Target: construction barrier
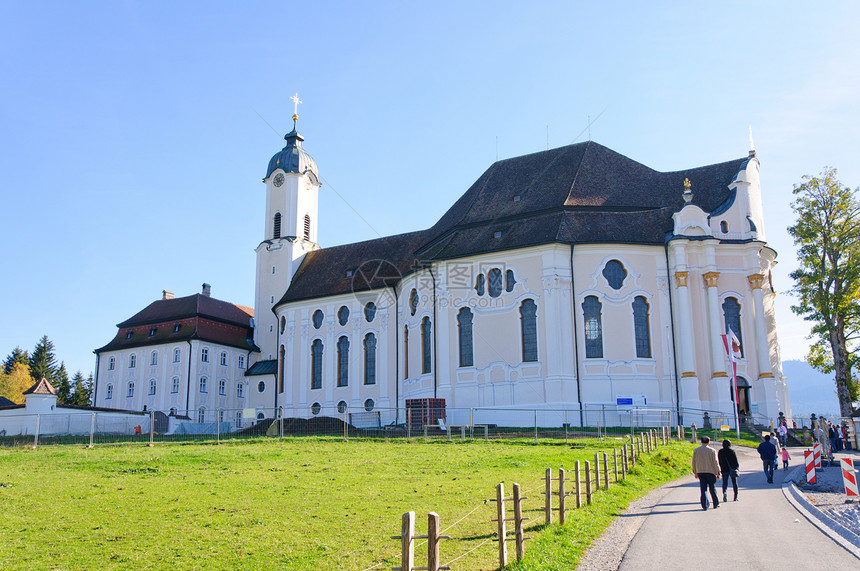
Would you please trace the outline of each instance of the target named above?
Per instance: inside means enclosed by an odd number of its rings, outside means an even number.
[[[850,500],[858,498],[858,487],[855,468],[854,467],[852,457],[842,457],[840,462],[842,469],[843,481],[847,498]]]
[[[807,450],[804,453],[805,462],[806,478],[807,483],[811,484],[816,483],[815,465],[814,458],[814,452]]]
[[[822,468],[822,461],[821,457],[822,453],[822,448],[820,443],[813,444],[814,466],[817,470]]]

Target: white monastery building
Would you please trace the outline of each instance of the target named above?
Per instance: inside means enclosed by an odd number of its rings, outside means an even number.
[[[582,423],[581,410],[646,406],[670,411],[684,423],[701,423],[703,411],[733,417],[732,368],[721,337],[730,328],[739,339],[742,356],[736,363],[739,411],[764,423],[791,409],[779,354],[771,273],[776,254],[766,242],[758,161],[754,149],[744,158],[676,172],[657,172],[596,143],[582,143],[495,162],[430,229],[323,249],[317,242],[319,177],[316,163],[302,146],[303,137],[294,129],[285,136],[287,145],[272,157],[265,173],[265,212],[257,254],[255,310],[214,299],[205,284],[203,293],[175,299],[169,292],[120,325],[115,339],[97,351],[95,405],[137,410],[149,407],[201,420],[212,411],[231,410],[254,408],[258,418],[281,414],[286,417],[339,416],[344,410],[373,412],[383,424],[403,423],[408,399],[443,399],[449,423],[489,422],[533,424],[535,410],[541,411],[540,424],[551,426]]]

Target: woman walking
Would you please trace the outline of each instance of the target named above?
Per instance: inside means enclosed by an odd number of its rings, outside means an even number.
[[[727,487],[730,476],[734,493],[734,501],[738,501],[738,488],[737,483],[739,464],[735,451],[731,447],[731,441],[727,439],[722,441],[723,446],[718,453],[718,460],[723,480],[722,484],[723,496],[723,501],[727,502]]]

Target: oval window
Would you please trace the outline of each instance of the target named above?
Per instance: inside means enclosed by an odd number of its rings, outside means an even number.
[[[265,391],[266,386],[264,381],[260,381],[257,387],[259,392],[261,393]]]
[[[344,401],[340,401],[337,406],[337,411],[342,414],[346,412],[347,408],[347,403]]]
[[[338,321],[341,326],[345,326],[347,323],[349,318],[350,312],[347,306],[341,306],[338,312]]]
[[[321,411],[321,407],[320,403],[316,402],[314,403],[313,403],[311,407],[311,411],[313,415],[318,415]]]
[[[319,329],[323,323],[324,315],[322,311],[318,309],[313,313],[312,320],[315,329]]]
[[[375,406],[375,402],[371,399],[367,399],[364,404],[364,407],[367,412],[371,412],[374,408]]]
[[[370,302],[365,305],[364,311],[365,317],[367,322],[371,322],[374,320],[377,309],[375,303]]]

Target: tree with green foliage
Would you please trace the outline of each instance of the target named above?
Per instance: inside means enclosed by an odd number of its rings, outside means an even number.
[[[57,391],[58,402],[64,404],[69,404],[72,393],[72,385],[69,380],[68,374],[63,361],[55,373],[52,378],[48,379]]]
[[[54,377],[58,369],[56,365],[56,358],[54,352],[54,344],[49,340],[47,336],[43,336],[37,344],[30,356],[29,363],[31,377],[36,381],[44,378],[53,383]]]
[[[799,302],[790,309],[813,323],[811,337],[813,344],[807,357],[809,364],[825,373],[833,372],[842,417],[852,413],[852,401],[857,398],[857,383],[853,380],[852,372],[858,364],[856,352],[860,331],[860,202],[855,191],[844,185],[836,178],[836,169],[826,167],[819,177],[803,176],[804,183],[794,186],[792,208],[798,217],[795,224],[787,228],[798,248],[797,254],[800,267],[790,275],[795,280],[793,291]]]
[[[92,374],[85,380],[81,372],[77,370],[72,379],[72,392],[69,404],[85,406],[89,405],[92,391]]]
[[[17,404],[24,403],[24,398],[23,391],[27,390],[33,384],[28,365],[23,363],[15,363],[10,373],[0,372],[0,395],[8,399]]]
[[[11,374],[14,365],[18,363],[24,364],[29,367],[29,356],[27,351],[23,350],[16,346],[4,361],[3,371],[6,375]]]

